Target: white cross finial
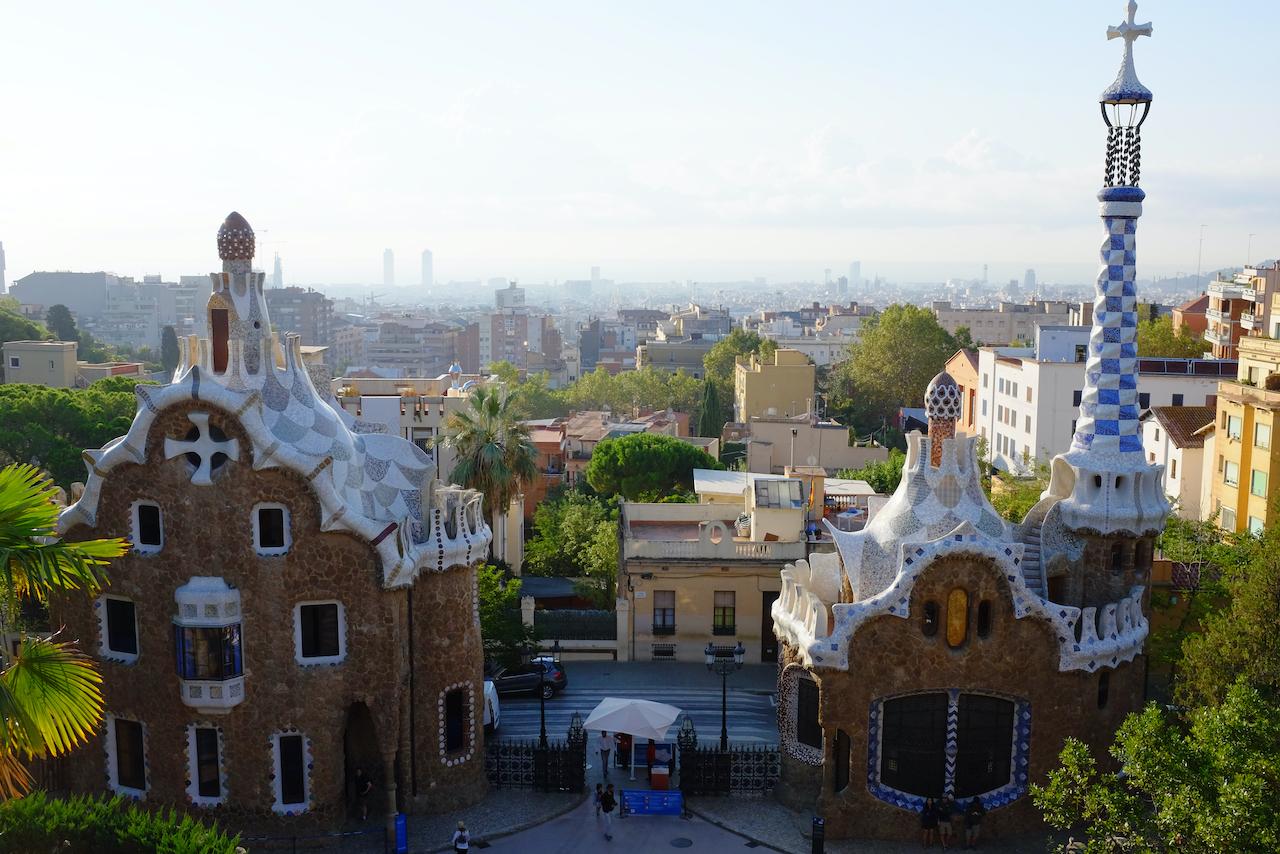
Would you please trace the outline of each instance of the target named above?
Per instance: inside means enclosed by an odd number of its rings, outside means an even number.
[[[209,414],[205,412],[190,412],[187,417],[200,433],[196,440],[178,440],[166,438],[164,444],[165,460],[190,453],[198,456],[199,463],[191,478],[191,483],[197,485],[212,485],[211,475],[213,455],[220,453],[232,460],[238,459],[238,441],[234,439],[216,440],[210,435]]]
[[[1124,38],[1126,54],[1131,53],[1133,43],[1139,36],[1152,36],[1152,24],[1148,22],[1143,24],[1135,24],[1134,18],[1136,13],[1137,5],[1136,0],[1128,0],[1126,7],[1126,20],[1116,26],[1109,27],[1107,33],[1108,40],[1116,38]]]

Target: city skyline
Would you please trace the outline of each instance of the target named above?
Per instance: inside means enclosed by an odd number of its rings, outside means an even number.
[[[431,245],[436,282],[497,276],[573,280],[598,265],[614,280],[812,280],[861,259],[864,273],[908,281],[955,277],[1019,278],[1031,266],[1047,281],[1088,281],[1097,240],[1085,223],[1101,169],[1094,103],[1109,77],[1063,73],[1064,67],[1111,68],[1116,57],[1097,21],[1121,17],[1121,3],[1100,2],[1025,10],[1004,2],[934,10],[904,26],[892,3],[786,12],[765,6],[631,9],[568,5],[549,11],[504,4],[498,14],[433,5],[362,9],[357,24],[305,7],[173,9],[161,20],[130,4],[57,15],[33,6],[5,11],[11,30],[41,37],[15,40],[0,67],[16,85],[9,107],[10,126],[41,129],[0,139],[9,204],[0,215],[10,280],[37,269],[114,270],[122,275],[198,273],[210,211],[240,210],[259,227],[263,256],[282,251],[293,283],[379,282],[378,252],[389,246],[409,258]],[[1160,48],[1143,52],[1143,77],[1162,92],[1147,128],[1165,130],[1145,153],[1161,165],[1146,181],[1161,203],[1149,209],[1140,275],[1193,274],[1204,224],[1203,270],[1279,256],[1280,221],[1269,200],[1280,187],[1280,174],[1264,149],[1277,120],[1265,110],[1266,52],[1240,48],[1229,63],[1187,61],[1235,40],[1240,15],[1265,32],[1280,16],[1269,4],[1250,3],[1226,17],[1187,1],[1159,6]],[[192,64],[186,49],[194,42],[220,45],[224,62]],[[609,52],[583,76],[578,47]],[[320,55],[340,48],[344,62],[320,61]],[[85,142],[84,125],[110,130]]]

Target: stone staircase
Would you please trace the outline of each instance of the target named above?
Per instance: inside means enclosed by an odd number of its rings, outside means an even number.
[[[1019,541],[1025,546],[1021,565],[1025,582],[1030,590],[1043,598],[1047,598],[1047,587],[1041,559],[1041,533],[1044,520],[1056,500],[1041,500],[1028,513],[1020,527]]]

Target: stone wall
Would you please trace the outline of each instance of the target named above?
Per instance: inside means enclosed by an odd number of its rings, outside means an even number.
[[[919,831],[919,815],[876,798],[868,788],[869,720],[872,700],[915,692],[955,689],[1015,697],[1030,702],[1029,781],[1041,783],[1054,767],[1065,736],[1078,736],[1102,753],[1125,714],[1138,708],[1142,702],[1144,658],[1098,673],[1058,672],[1059,646],[1051,625],[1034,617],[1015,619],[1008,584],[996,566],[982,559],[959,556],[939,560],[922,573],[911,594],[909,619],[886,615],[873,618],[857,630],[851,648],[849,672],[818,668],[825,760],[816,812],[827,819],[827,834],[833,838],[856,837],[914,839]],[[1002,834],[1040,828],[1040,817],[1026,795],[989,813],[984,832]],[[955,650],[946,641],[946,604],[949,593],[959,586],[969,592],[967,640]],[[810,792],[812,769],[792,759],[784,762],[779,796],[786,803],[798,800],[793,794]],[[849,786],[840,793],[833,792],[836,730],[843,730],[851,740]],[[936,635],[926,637],[921,630],[924,602],[938,602],[941,621]],[[992,603],[989,637],[978,638],[976,628],[977,604],[985,599]],[[1100,674],[1110,672],[1109,700],[1102,710],[1097,705]]]
[[[100,660],[107,712],[144,722],[149,772],[147,802],[187,807],[188,763],[187,726],[194,721],[220,727],[226,803],[216,809],[219,820],[233,827],[272,823],[298,827],[339,822],[346,817],[348,779],[358,761],[378,784],[370,817],[386,810],[396,774],[397,752],[408,740],[408,590],[385,591],[373,546],[347,533],[321,532],[318,501],[304,479],[285,469],[252,470],[249,439],[235,418],[196,401],[160,413],[148,433],[145,465],[119,465],[104,480],[95,528],[79,526],[66,533],[69,539],[131,535],[131,506],[138,499],[154,501],[162,508],[164,545],[156,555],[128,554],[111,565],[109,593],[133,599],[137,610],[140,655],[132,665]],[[245,699],[226,714],[210,715],[187,707],[180,698],[171,620],[178,613],[173,592],[195,576],[218,576],[240,590]],[[417,638],[438,632],[451,646],[444,654],[417,656],[416,666],[422,682],[457,680],[460,667],[480,679],[478,629],[471,632],[473,569],[422,576],[414,589],[421,602],[432,602],[430,613],[418,614]],[[294,605],[308,600],[337,600],[345,607],[346,659],[336,665],[302,666],[295,660]],[[293,727],[311,741],[310,810],[303,816],[277,817],[272,813],[274,761],[269,737]],[[220,467],[211,486],[192,486],[190,465],[181,457],[163,460],[163,438],[182,438],[190,427],[187,411],[209,412],[211,424],[239,443],[239,458]],[[292,543],[286,555],[263,557],[254,548],[251,512],[259,502],[278,502],[288,508]],[[106,778],[105,732],[65,761],[74,791],[103,791]],[[90,654],[97,654],[101,635],[92,601],[71,595],[56,605],[56,617]],[[483,756],[442,774],[438,765],[420,766],[419,781],[469,776],[483,781]],[[345,760],[348,720],[359,721],[350,741],[357,756]],[[483,788],[458,785],[459,800],[478,798]],[[433,723],[418,721],[418,743]]]

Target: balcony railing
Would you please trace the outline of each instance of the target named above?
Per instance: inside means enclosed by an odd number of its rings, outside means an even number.
[[[665,624],[661,625],[652,625],[652,634],[655,636],[671,636],[675,634],[676,630],[676,626],[673,624]]]
[[[1230,346],[1232,341],[1231,333],[1220,333],[1212,329],[1207,329],[1203,336],[1205,341],[1218,346]]]
[[[1244,298],[1246,290],[1252,292],[1253,289],[1245,287],[1239,284],[1231,282],[1213,281],[1208,286],[1206,290],[1208,294],[1215,296],[1227,298]]]
[[[805,558],[806,546],[804,541],[790,542],[768,542],[734,541],[727,538],[718,543],[694,541],[672,541],[627,539],[624,544],[624,557],[644,559],[708,559],[725,558],[745,560],[777,560],[784,561]]]
[[[1247,330],[1253,330],[1257,328],[1258,320],[1254,314],[1250,313],[1243,313],[1240,317],[1240,323],[1243,328]]]
[[[712,634],[716,636],[731,636],[736,634],[736,625],[723,625],[719,626],[713,626],[712,630]]]

